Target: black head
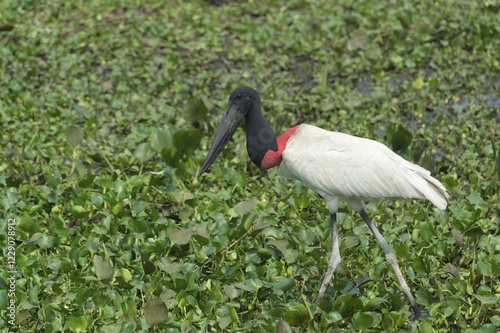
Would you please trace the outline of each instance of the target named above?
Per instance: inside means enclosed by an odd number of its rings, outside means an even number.
[[[251,108],[253,104],[257,102],[260,103],[260,99],[259,95],[256,90],[250,87],[246,86],[240,86],[232,92],[229,98],[228,103],[228,110],[233,107],[237,108],[240,113],[246,115]]]
[[[231,94],[228,101],[228,106],[223,115],[214,140],[206,159],[201,168],[199,176],[203,174],[212,164],[222,151],[225,146],[228,142],[239,125],[254,106],[258,106],[260,109],[260,98],[256,90],[247,86],[241,86],[234,90]]]

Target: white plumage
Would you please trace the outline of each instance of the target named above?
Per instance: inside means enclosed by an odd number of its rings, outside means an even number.
[[[441,183],[431,176],[429,171],[400,157],[386,146],[378,142],[341,133],[327,131],[312,125],[301,124],[298,129],[289,139],[282,156],[284,160],[279,167],[280,173],[286,177],[300,180],[309,187],[317,192],[328,201],[338,199],[346,201],[357,210],[362,201],[389,198],[404,198],[427,199],[440,209],[445,209],[447,205],[448,193]]]

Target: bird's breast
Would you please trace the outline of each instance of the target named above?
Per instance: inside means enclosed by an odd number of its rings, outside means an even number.
[[[301,126],[299,125],[291,128],[287,130],[276,139],[278,149],[277,151],[269,150],[266,153],[261,163],[260,168],[266,170],[277,166],[281,164],[283,151],[285,150],[287,143],[290,138],[298,129]]]

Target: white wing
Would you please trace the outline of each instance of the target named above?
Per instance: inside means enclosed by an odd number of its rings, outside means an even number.
[[[349,201],[389,198],[412,198],[427,199],[440,209],[445,209],[447,205],[448,194],[442,184],[430,175],[429,171],[417,165],[407,161],[392,151],[386,146],[375,141],[345,134],[327,131],[314,126],[302,124],[289,140],[283,153],[283,161],[280,166],[280,173],[288,177],[298,179],[323,196],[335,197]]]

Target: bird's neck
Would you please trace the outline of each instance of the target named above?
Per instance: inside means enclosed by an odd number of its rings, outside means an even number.
[[[264,118],[261,112],[260,103],[254,103],[252,109],[247,113],[246,120],[247,152],[250,158],[254,164],[262,169],[263,161],[268,151],[278,151],[278,148],[275,134],[271,127]]]

